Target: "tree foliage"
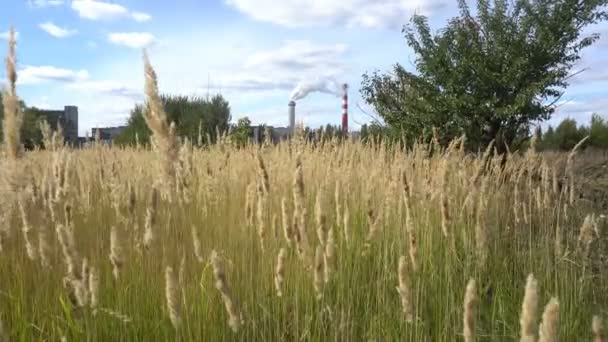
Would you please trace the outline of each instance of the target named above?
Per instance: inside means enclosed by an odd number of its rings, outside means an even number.
[[[24,118],[21,130],[21,143],[25,149],[31,149],[42,145],[42,135],[39,126],[40,121],[46,119],[43,112],[39,109],[35,107],[27,107],[24,101],[20,101],[20,106],[24,113]],[[4,115],[4,110],[2,104],[2,95],[0,92],[0,142],[3,142],[3,133],[2,126]]]
[[[540,150],[557,150],[566,151],[570,150],[579,142],[586,137],[589,136],[588,140],[584,143],[583,148],[590,147],[600,149],[608,149],[608,122],[598,114],[594,114],[591,119],[589,125],[579,125],[574,119],[568,118],[564,120],[555,128],[549,126],[545,132],[541,132],[537,134],[537,145]]]
[[[248,144],[251,136],[251,122],[248,117],[244,117],[239,119],[236,125],[232,130],[231,134],[231,138],[233,143],[240,147],[244,146]]]
[[[199,132],[202,139],[201,143],[205,144],[214,142],[216,138],[216,131],[223,132],[227,130],[231,117],[229,104],[220,94],[209,98],[192,97],[169,95],[162,95],[161,99],[169,120],[175,123],[178,136],[190,139],[193,143],[197,143],[199,139]],[[151,133],[145,122],[142,114],[145,109],[145,105],[139,104],[131,111],[126,128],[116,140],[116,144],[135,144],[137,140],[143,144],[149,143]]]
[[[451,19],[445,27],[433,35],[426,16],[414,15],[403,31],[407,42],[414,52],[416,72],[408,71],[398,63],[389,75],[377,72],[364,74],[361,92],[366,101],[373,106],[388,125],[399,130],[410,140],[423,136],[430,137],[433,127],[437,129],[442,142],[446,143],[457,136],[466,134],[469,147],[476,149],[496,139],[498,148],[516,144],[520,139],[527,138],[531,122],[547,120],[554,111],[554,104],[562,95],[568,84],[568,79],[574,63],[579,60],[581,51],[595,42],[599,35],[582,36],[582,28],[606,19],[605,6],[608,0],[477,0],[477,15],[472,14],[465,0],[458,0],[460,14]]]

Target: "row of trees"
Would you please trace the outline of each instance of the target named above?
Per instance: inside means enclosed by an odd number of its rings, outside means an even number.
[[[432,127],[436,128],[443,144],[463,134],[467,136],[467,147],[476,150],[495,140],[499,149],[516,148],[528,140],[533,123],[549,119],[568,84],[572,67],[581,57],[581,52],[598,40],[599,34],[582,35],[583,28],[607,19],[606,7],[608,0],[480,0],[476,1],[476,16],[471,12],[466,0],[458,0],[460,13],[436,34],[432,34],[427,17],[415,14],[403,31],[407,43],[413,51],[415,71],[409,71],[398,63],[390,73],[371,72],[363,76],[361,94],[393,132],[397,132],[409,140],[432,136]]]
[[[177,135],[183,138],[187,138],[195,144],[199,143],[204,144],[214,143],[217,137],[217,132],[225,132],[228,128],[231,117],[230,108],[229,104],[221,95],[217,95],[210,98],[194,97],[171,95],[162,95],[161,100],[163,104],[169,121],[175,123]],[[133,145],[138,141],[143,144],[149,143],[150,136],[151,132],[147,126],[142,114],[145,109],[145,105],[138,104],[131,112],[127,123],[127,127],[120,136],[116,139],[116,143],[120,145]]]
[[[44,121],[48,120],[43,111],[35,107],[28,107],[24,101],[20,101],[20,107],[24,114],[24,119],[21,129],[21,142],[26,149],[32,149],[38,146],[43,146],[43,137],[40,124]],[[0,105],[0,128],[1,128],[4,116],[4,110],[2,105]],[[0,141],[3,141],[3,130],[0,129]],[[56,129],[56,123],[50,122],[52,129]],[[0,92],[0,104],[2,103],[2,95]]]
[[[162,97],[169,120],[176,123],[177,134],[183,138],[187,138],[196,143],[198,142],[199,132],[202,137],[202,144],[213,143],[217,136],[216,131],[225,132],[228,128],[231,117],[229,103],[220,95],[209,98],[204,98],[166,95]],[[38,146],[43,147],[43,138],[41,130],[42,121],[48,121],[53,130],[57,129],[56,122],[48,119],[42,110],[35,107],[29,107],[21,100],[21,109],[24,113],[24,120],[21,130],[21,142],[26,149],[32,149]],[[142,115],[145,105],[136,105],[132,111],[125,130],[115,142],[122,145],[135,144],[138,138],[141,144],[149,143],[150,131],[146,125]],[[0,127],[4,116],[2,107],[0,104]],[[0,142],[3,137],[3,133],[0,129]]]
[[[585,142],[582,147],[596,148],[601,149],[608,149],[608,122],[599,115],[594,114],[591,119],[590,123],[587,125],[582,124],[578,125],[576,121],[572,119],[565,119],[555,128],[549,126],[545,132],[538,128],[535,133],[537,140],[537,148],[540,150],[560,150],[565,151],[570,150],[579,142],[586,137],[590,137]]]

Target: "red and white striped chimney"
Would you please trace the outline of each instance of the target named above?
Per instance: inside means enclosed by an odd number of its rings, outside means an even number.
[[[343,85],[342,107],[342,129],[344,133],[348,133],[348,86],[345,82]]]

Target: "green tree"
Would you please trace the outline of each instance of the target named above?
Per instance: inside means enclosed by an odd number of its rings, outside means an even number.
[[[589,145],[598,148],[604,149],[608,148],[608,123],[598,114],[596,113],[592,115],[591,122],[589,130]]]
[[[361,124],[361,130],[359,133],[359,138],[361,141],[365,141],[367,138],[369,134],[368,127],[367,129],[367,124],[363,124],[362,126]]]
[[[556,148],[556,139],[555,132],[554,128],[550,125],[549,125],[546,131],[547,132],[542,133],[542,138],[537,143],[538,150],[548,150]]]
[[[596,34],[583,37],[581,32],[586,26],[606,19],[606,0],[511,0],[477,0],[477,14],[473,16],[465,0],[458,0],[460,14],[449,21],[446,27],[433,36],[426,16],[415,15],[403,30],[407,43],[414,51],[416,72],[410,72],[397,63],[391,74],[372,73],[364,74],[361,92],[366,101],[373,106],[388,125],[399,130],[409,139],[432,135],[432,126],[437,129],[444,144],[465,132],[467,139],[468,147],[477,149],[496,139],[498,148],[503,149],[507,145],[514,145],[528,136],[530,123],[548,119],[554,111],[554,104],[562,95],[567,86],[571,68],[580,58],[581,51],[595,42],[600,37]]]
[[[198,142],[199,126],[203,137],[203,143],[213,143],[216,136],[216,130],[223,132],[227,130],[231,117],[229,103],[220,95],[216,95],[210,99],[197,97],[178,96],[170,95],[162,95],[161,99],[170,122],[175,122],[178,136],[189,139],[194,143]],[[145,109],[145,105],[139,104],[131,111],[130,117],[127,122],[127,126],[123,132],[115,141],[119,144],[134,144],[137,138],[140,142],[145,144],[149,143],[150,135],[150,131],[146,124],[142,114]]]
[[[247,117],[243,117],[238,120],[237,124],[234,128],[231,133],[231,139],[236,145],[240,147],[244,146],[249,143],[250,138],[251,134],[251,120]]]
[[[27,107],[24,101],[20,101],[21,110],[24,112],[24,116],[21,131],[21,142],[25,149],[32,149],[37,146],[41,146],[42,136],[39,127],[40,120],[44,119],[43,112],[39,109],[35,107]],[[4,114],[2,103],[2,96],[0,92],[0,142],[3,142],[3,134],[2,125]]]
[[[42,135],[39,124],[40,124],[40,121],[45,119],[43,112],[39,109],[35,107],[24,107],[24,117],[23,124],[21,130],[21,139],[23,144],[26,149],[32,149],[38,146],[42,147]]]
[[[574,119],[565,119],[557,126],[555,130],[554,149],[567,150],[571,149],[581,140],[586,136],[586,132],[584,128],[580,129]]]

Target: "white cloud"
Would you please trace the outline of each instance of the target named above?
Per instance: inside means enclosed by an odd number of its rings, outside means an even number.
[[[316,0],[285,0],[278,2],[274,0],[225,0],[227,4],[257,20],[289,27],[338,25],[372,27],[394,27],[402,25],[409,15],[415,12],[427,14],[444,6],[446,0],[346,0],[338,1]]]
[[[562,102],[557,105],[556,112],[559,115],[564,116],[562,115],[583,114],[591,114],[595,112],[600,112],[605,111],[608,105],[608,100],[603,98],[589,98],[589,99],[577,101],[571,100]]]
[[[126,46],[132,48],[143,48],[148,46],[155,42],[155,38],[152,34],[143,32],[130,32],[128,33],[113,33],[109,34],[108,39],[113,44]]]
[[[70,84],[68,87],[72,89],[99,94],[103,94],[121,97],[136,100],[143,100],[143,93],[142,89],[133,88],[116,81],[102,80],[100,81],[87,81]]]
[[[58,38],[64,38],[72,36],[78,33],[77,32],[76,30],[69,29],[60,27],[51,22],[47,22],[39,25],[40,28],[52,36]]]
[[[89,73],[85,70],[73,71],[75,70],[64,69],[51,66],[27,66],[18,72],[18,82],[21,84],[37,84],[47,82],[68,82],[66,83],[76,82],[88,79]]]
[[[279,70],[299,73],[300,72],[320,72],[334,74],[342,70],[345,65],[341,61],[348,48],[344,44],[326,45],[315,44],[309,41],[303,40],[289,40],[284,42],[279,48],[271,51],[265,51],[259,52],[251,56],[246,63],[246,67],[250,69],[271,69],[274,71]]]
[[[151,17],[149,14],[141,12],[131,12],[126,7],[113,3],[106,2],[98,0],[73,0],[71,6],[74,11],[76,11],[81,18],[92,20],[106,20],[129,17],[138,22],[150,21]]]
[[[347,68],[344,59],[347,49],[346,45],[342,44],[328,45],[321,45],[306,41],[298,41],[292,40],[283,42],[281,46],[273,50],[261,51],[251,55],[237,72],[228,73],[221,78],[221,82],[217,87],[223,91],[248,92],[263,92],[271,90],[291,91],[302,80],[338,78],[344,74]]]
[[[28,5],[33,8],[42,8],[56,6],[60,6],[64,4],[64,0],[28,0]]]
[[[146,22],[150,20],[151,20],[152,17],[149,14],[141,12],[133,12],[131,15],[134,20],[138,22]]]
[[[241,75],[228,76],[223,78],[221,83],[213,86],[212,88],[238,92],[260,92],[274,90],[291,90],[296,82],[295,80],[275,79],[266,77],[252,76],[245,74],[239,74]],[[206,91],[205,87],[201,87],[198,92],[203,93]]]
[[[128,14],[128,10],[124,7],[120,5],[93,0],[73,0],[71,6],[73,10],[77,11],[80,17],[83,18],[93,20],[110,19],[124,16]]]
[[[10,31],[6,31],[4,32],[0,32],[0,39],[8,40],[10,36]],[[15,32],[15,37],[18,41],[19,37],[19,32]]]

